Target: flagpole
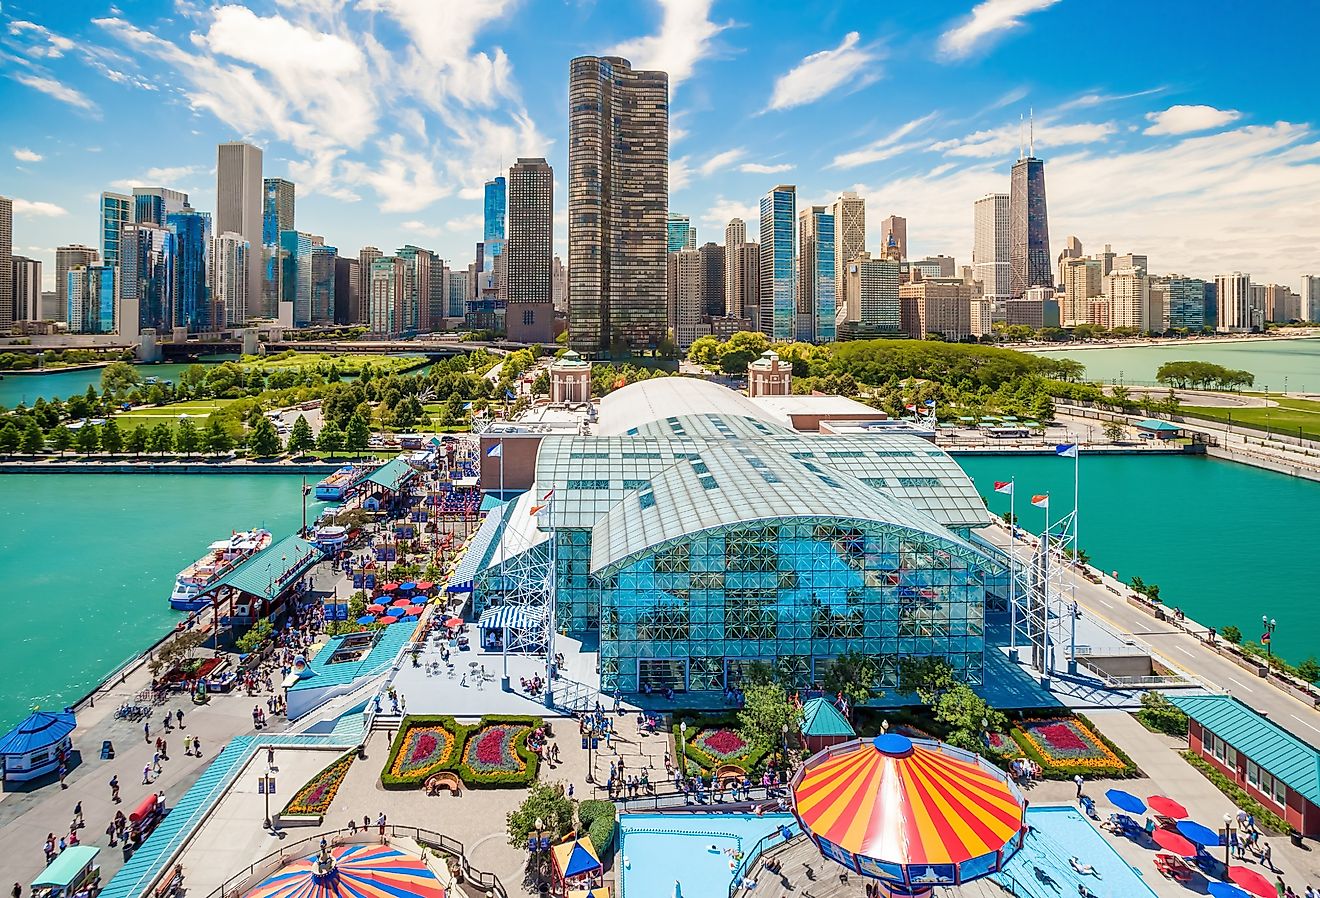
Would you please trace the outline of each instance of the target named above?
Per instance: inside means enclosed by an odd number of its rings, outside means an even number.
[[[556,628],[557,569],[556,564],[556,533],[553,506],[556,497],[552,486],[546,509],[550,517],[550,544],[548,548],[548,572],[549,576],[546,639],[546,679],[544,700],[546,708],[553,708],[554,658],[554,639]]]
[[[505,565],[507,529],[510,523],[510,510],[507,505],[502,508],[502,523],[500,537],[500,565],[501,607],[507,607],[507,583],[505,577]],[[502,660],[503,664],[502,691],[512,692],[508,668],[508,626],[501,629],[502,639]],[[502,503],[507,503],[505,492],[505,466],[506,460],[503,448],[503,431],[498,438],[500,478],[500,497]]]
[[[1016,598],[1016,562],[1015,539],[1016,530],[1015,519],[1015,505],[1016,493],[1014,476],[1010,481],[1010,513],[1009,518],[1010,538],[1010,655],[1015,661],[1017,656],[1016,645],[1016,625],[1017,621]]]
[[[1042,671],[1047,681],[1053,669],[1052,648],[1050,642],[1049,599],[1048,579],[1049,573],[1050,539],[1049,500],[1048,491],[1045,495],[1044,515],[1045,519],[1045,526],[1042,535],[1042,573],[1041,582],[1043,618],[1042,624],[1043,642]]]

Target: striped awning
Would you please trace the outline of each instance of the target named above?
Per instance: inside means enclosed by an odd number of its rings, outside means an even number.
[[[482,614],[478,622],[479,629],[528,629],[540,626],[545,620],[545,610],[521,606],[504,605],[488,609]]]

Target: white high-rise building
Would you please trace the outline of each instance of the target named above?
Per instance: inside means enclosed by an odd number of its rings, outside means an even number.
[[[848,262],[861,257],[866,250],[865,201],[854,191],[844,191],[831,207],[834,218],[834,260],[836,271],[836,301],[841,313],[843,305],[845,269]]]
[[[667,281],[669,319],[679,350],[686,350],[700,336],[709,332],[709,324],[703,324],[702,263],[700,250],[682,249],[669,254]]]
[[[1320,275],[1303,275],[1301,279],[1300,300],[1300,313],[1302,320],[1310,322],[1320,322]]]
[[[231,232],[239,235],[248,242],[250,248],[262,246],[264,199],[264,188],[262,172],[263,154],[258,147],[242,142],[229,142],[218,145],[217,166],[216,211],[213,233],[222,234]],[[254,305],[256,298],[262,297],[262,266],[250,258],[248,267],[248,303]]]
[[[983,298],[999,301],[1005,300],[1011,296],[1010,231],[1010,198],[1008,194],[989,194],[974,202],[974,215],[973,278],[983,283]]]
[[[1239,272],[1234,272],[1230,274],[1217,275],[1215,279],[1218,308],[1217,330],[1224,332],[1248,332],[1251,328],[1251,289],[1250,275]]]
[[[212,247],[210,259],[210,275],[213,302],[217,311],[217,319],[222,313],[225,327],[240,327],[246,324],[249,316],[249,267],[251,263],[251,245],[242,235],[232,232],[226,232],[212,238]]]
[[[1149,290],[1148,279],[1143,269],[1132,267],[1116,268],[1104,278],[1105,296],[1110,305],[1111,328],[1128,327],[1143,331],[1147,330],[1147,318],[1149,302]]]

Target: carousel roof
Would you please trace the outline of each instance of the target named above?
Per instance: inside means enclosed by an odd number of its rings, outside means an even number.
[[[59,712],[34,711],[31,715],[7,733],[0,737],[0,755],[20,755],[58,744],[76,728],[75,714],[71,711]]]
[[[315,855],[297,860],[284,867],[247,893],[246,898],[398,898],[409,895],[418,898],[444,898],[445,893],[439,881],[422,860],[385,845],[350,845],[330,849],[335,863],[335,875],[323,877],[317,875],[317,860]]]
[[[795,811],[805,830],[855,855],[901,866],[955,864],[1001,851],[1023,827],[1024,803],[1016,789],[1002,774],[965,752],[939,743],[889,734],[872,739],[862,739],[821,753],[808,761],[793,787]]]

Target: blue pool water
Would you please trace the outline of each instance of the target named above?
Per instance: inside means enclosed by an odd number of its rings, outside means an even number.
[[[1023,847],[1009,862],[1003,872],[992,877],[1024,898],[1071,898],[1078,895],[1078,885],[1083,883],[1092,894],[1106,898],[1155,898],[1155,893],[1138,872],[1129,865],[1079,811],[1071,807],[1029,807],[1026,820],[1036,830],[1029,834]],[[1082,864],[1092,865],[1100,876],[1078,874],[1071,867],[1069,859],[1076,856]]]
[[[684,898],[702,898],[726,895],[732,878],[729,850],[748,852],[764,837],[776,832],[780,826],[794,824],[791,814],[768,814],[759,817],[750,814],[670,813],[666,814],[625,814],[620,816],[620,847],[616,860],[621,898],[673,898],[675,879],[681,884]],[[712,844],[719,850],[709,851]]]

